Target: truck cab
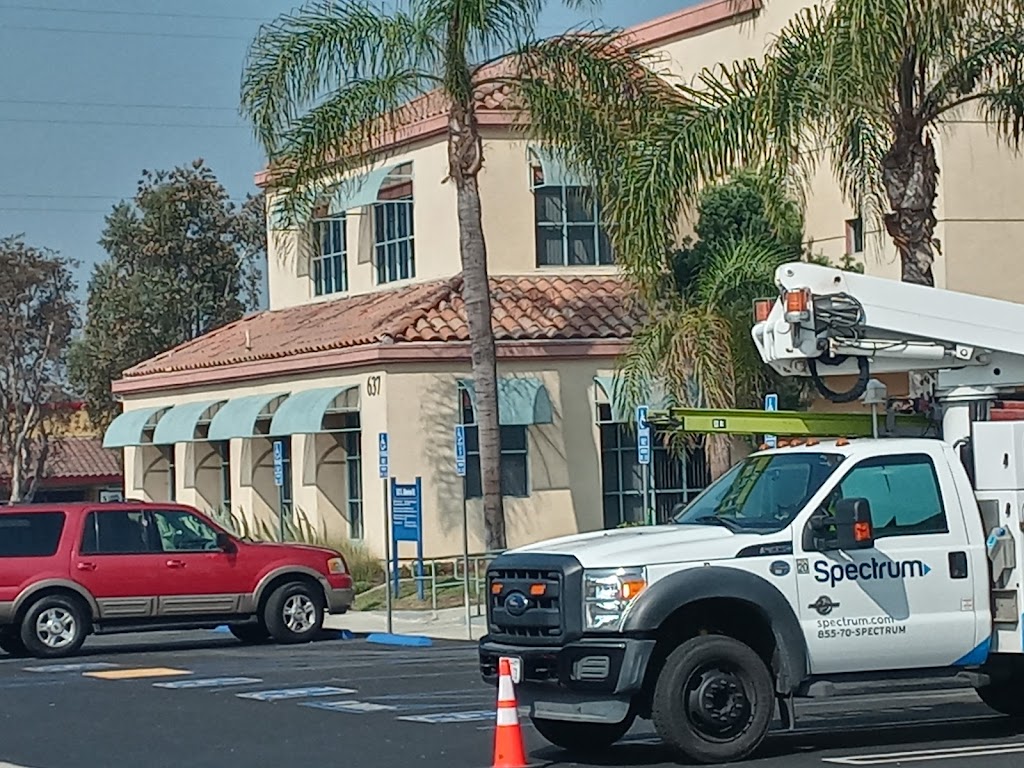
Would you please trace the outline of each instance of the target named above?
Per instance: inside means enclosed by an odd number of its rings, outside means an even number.
[[[506,552],[488,570],[488,632],[479,645],[481,674],[494,683],[500,658],[509,657],[521,703],[544,738],[571,751],[597,751],[623,737],[637,717],[651,719],[659,735],[681,759],[699,763],[733,762],[747,757],[760,745],[777,711],[785,728],[795,726],[794,698],[829,691],[830,683],[922,676],[967,677],[987,705],[1007,715],[1024,716],[1023,548],[1016,543],[1024,529],[1024,423],[989,422],[985,404],[999,393],[1024,389],[1024,307],[796,263],[777,271],[780,295],[761,315],[752,336],[764,361],[781,374],[809,376],[825,397],[849,403],[866,390],[872,365],[885,372],[937,369],[942,438],[820,438],[805,435],[753,453],[718,479],[666,525],[602,531],[556,539]],[[823,385],[826,375],[856,375],[855,391],[839,393]],[[967,324],[962,339],[956,336],[964,318],[991,319]]]

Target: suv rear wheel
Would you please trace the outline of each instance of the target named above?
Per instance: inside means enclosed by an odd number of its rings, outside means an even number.
[[[276,642],[293,644],[312,641],[321,631],[324,615],[324,599],[319,589],[301,581],[287,583],[275,589],[265,604],[263,620],[269,634]]]
[[[40,658],[59,658],[73,655],[80,649],[87,635],[87,628],[85,614],[79,601],[64,595],[49,595],[41,598],[30,605],[21,623],[20,640],[31,655]]]

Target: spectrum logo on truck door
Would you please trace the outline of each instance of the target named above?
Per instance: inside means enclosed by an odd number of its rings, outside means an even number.
[[[882,561],[873,558],[868,562],[839,564],[821,560],[814,562],[815,581],[822,583],[830,582],[831,588],[844,581],[866,581],[884,579],[903,579],[924,577],[931,571],[931,567],[919,560],[891,561]]]

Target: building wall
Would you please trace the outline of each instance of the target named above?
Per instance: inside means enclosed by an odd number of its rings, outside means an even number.
[[[455,472],[454,428],[459,419],[457,379],[471,377],[468,366],[460,369],[444,363],[424,363],[335,375],[305,376],[278,382],[260,382],[237,387],[130,399],[125,410],[156,404],[172,405],[216,396],[229,397],[261,393],[294,392],[309,388],[352,383],[360,385],[360,406],[364,545],[384,555],[383,485],[378,472],[377,435],[385,430],[390,436],[390,474],[400,482],[413,482],[418,474],[423,483],[425,548],[429,556],[454,556],[462,551],[462,482]],[[603,526],[600,439],[596,424],[594,376],[611,374],[611,361],[581,359],[546,363],[539,371],[536,364],[514,362],[500,365],[499,376],[537,376],[545,385],[552,403],[554,423],[527,427],[529,498],[505,498],[509,546],[570,533],[599,529]],[[293,436],[291,458],[294,506],[335,540],[348,538],[345,488],[331,468],[340,466],[345,454],[334,446],[331,434]],[[232,512],[274,526],[277,512],[277,489],[273,481],[272,445],[268,438],[257,438],[231,441]],[[176,500],[210,512],[219,506],[219,464],[202,469],[209,461],[209,444],[202,442],[176,445]],[[161,500],[168,498],[166,464],[156,446],[125,449],[127,497]],[[485,550],[481,501],[468,500],[470,551]],[[414,545],[402,544],[402,557],[414,555]],[[374,376],[373,395],[368,397],[366,380]]]

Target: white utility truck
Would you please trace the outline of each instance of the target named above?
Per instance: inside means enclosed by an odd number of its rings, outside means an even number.
[[[937,439],[924,437],[801,439],[772,450],[758,450],[722,476],[667,525],[603,531],[552,540],[503,553],[488,569],[488,633],[478,646],[482,676],[493,683],[499,657],[511,657],[520,702],[543,737],[569,750],[598,751],[622,737],[637,717],[652,719],[659,734],[681,759],[704,764],[742,760],[758,747],[778,712],[784,728],[794,727],[794,697],[828,695],[834,683],[917,677],[967,678],[987,705],[1007,715],[1024,715],[1024,560],[1024,421],[989,421],[989,404],[1024,390],[1024,306],[1015,304],[795,262],[777,270],[779,297],[762,306],[751,335],[764,361],[784,375],[811,377],[821,393],[836,401],[852,402],[864,392],[872,374],[936,371]],[[856,382],[847,392],[834,391],[836,374]]]

